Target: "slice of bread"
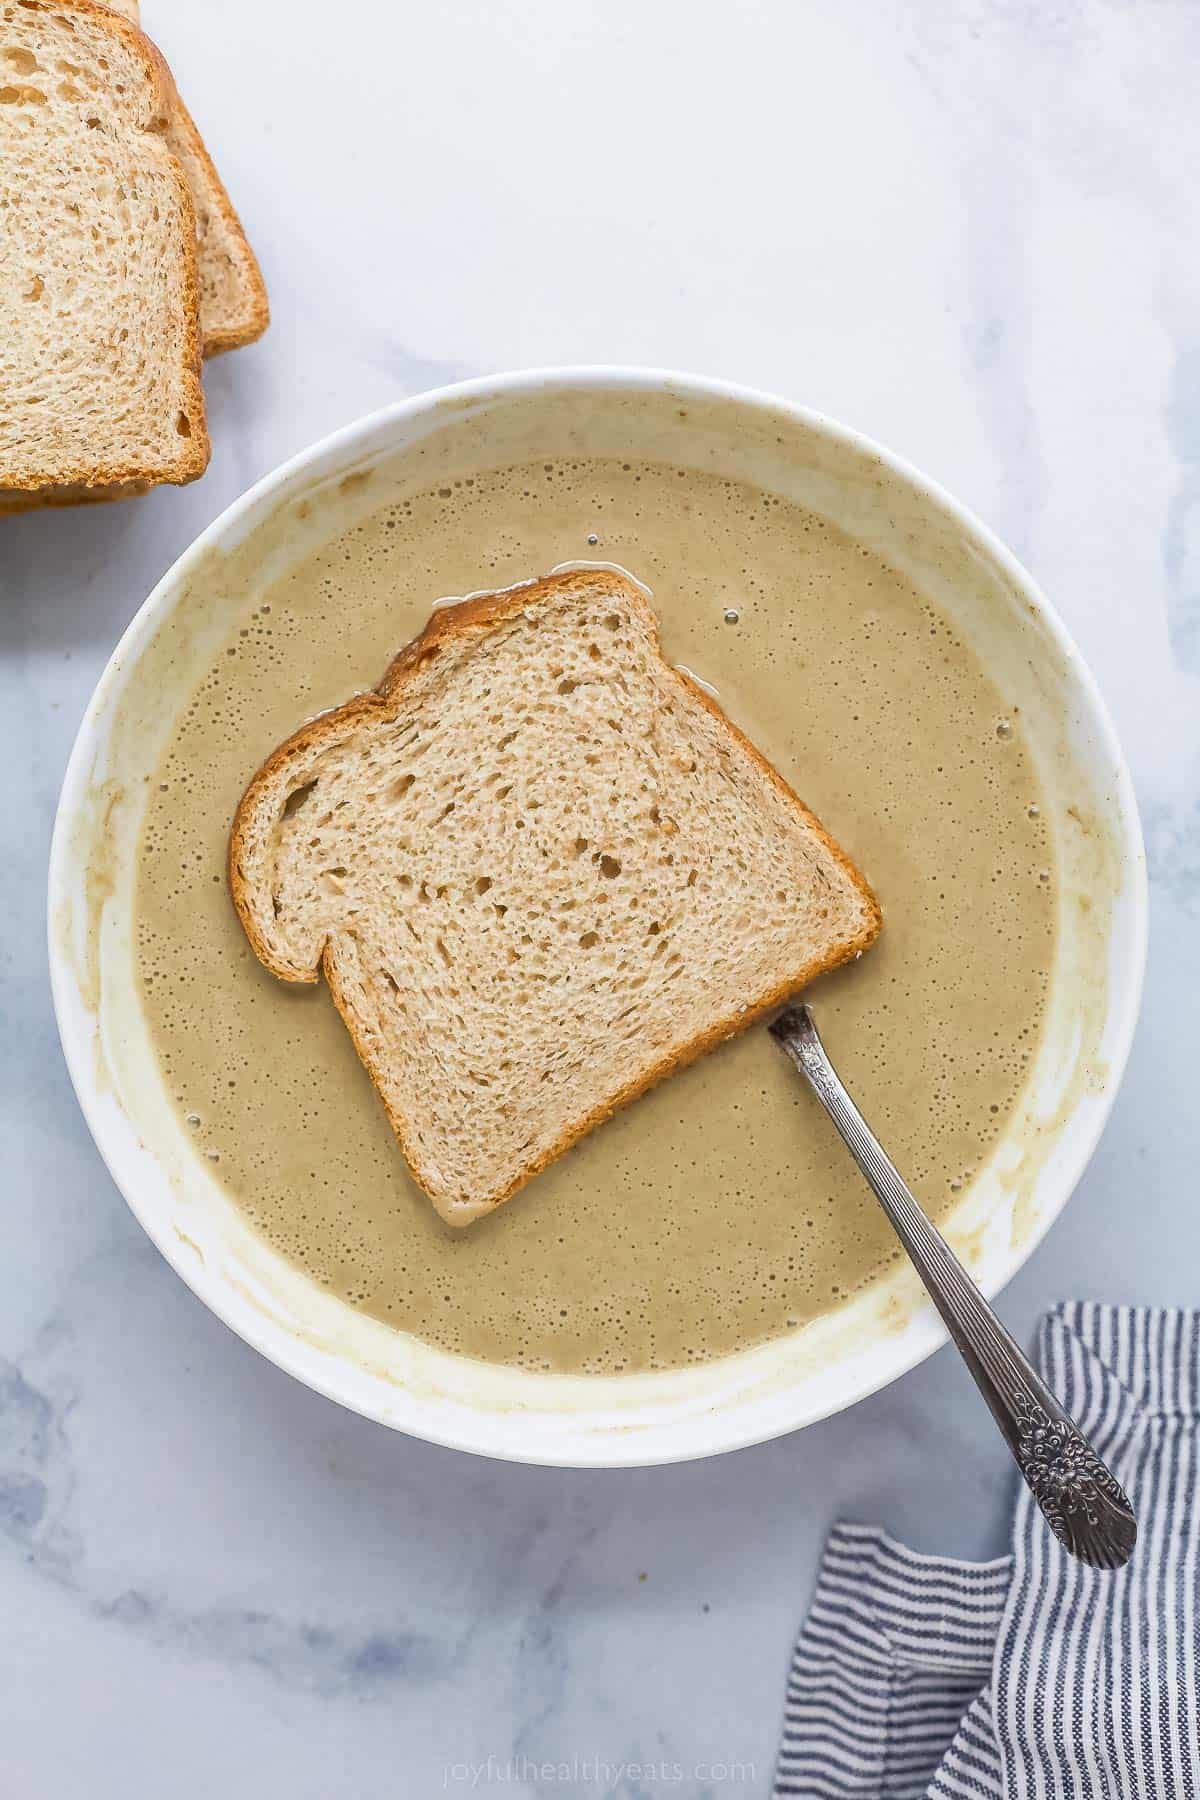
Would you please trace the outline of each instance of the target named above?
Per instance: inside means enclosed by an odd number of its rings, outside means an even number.
[[[496,1206],[614,1110],[873,943],[882,918],[868,885],[790,788],[692,679],[663,661],[654,611],[635,583],[604,571],[576,571],[440,609],[393,663],[379,688],[313,720],[275,751],[251,782],[235,816],[230,849],[231,893],[252,947],[270,971],[293,983],[325,977],[417,1180],[449,1224],[467,1224]]]
[[[205,358],[247,345],[261,337],[270,323],[268,296],[259,265],[232,204],[191,115],[176,93],[166,139],[180,162],[192,192],[196,215],[201,328]]]
[[[255,342],[269,325],[269,302],[259,265],[231,201],[194,122],[176,88],[167,128],[167,143],[179,161],[192,194],[196,217],[201,329],[205,357]],[[136,25],[140,23],[139,0],[107,0],[111,7]]]
[[[193,211],[184,178],[163,137],[172,92],[165,66],[143,35],[96,0],[0,0],[0,503],[62,499],[67,492],[187,482],[202,474],[210,455],[202,390]]]

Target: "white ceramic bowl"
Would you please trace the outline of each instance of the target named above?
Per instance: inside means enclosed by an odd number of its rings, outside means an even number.
[[[790,1338],[700,1367],[649,1376],[572,1378],[505,1369],[447,1355],[359,1314],[322,1292],[250,1232],[192,1146],[169,1104],[137,1004],[129,916],[146,775],[186,696],[146,674],[155,634],[187,601],[188,578],[200,558],[261,535],[264,584],[299,553],[305,497],[325,484],[372,471],[371,481],[347,484],[365,507],[380,505],[379,482],[461,473],[541,454],[646,456],[756,481],[824,514],[913,577],[981,655],[1015,705],[1041,775],[1058,852],[1060,927],[1044,1037],[1023,1103],[950,1221],[948,1231],[989,1295],[1009,1280],[1065,1204],[1095,1145],[1126,1062],[1140,994],[1147,927],[1144,860],[1131,783],[1111,724],[1090,675],[1044,597],[1001,544],[949,496],[876,445],[807,411],[725,384],[659,372],[583,369],[520,373],[438,391],[391,407],[337,433],[266,478],[215,522],[159,583],[126,632],[89,705],[67,771],[53,840],[49,887],[50,962],[59,1029],[80,1104],[112,1175],[150,1236],[194,1292],[249,1343],[312,1387],[371,1418],[441,1443],[523,1461],[583,1465],[647,1464],[725,1451],[803,1426],[877,1389],[930,1353],[946,1334],[906,1269]],[[212,595],[186,628],[217,643],[230,624]]]

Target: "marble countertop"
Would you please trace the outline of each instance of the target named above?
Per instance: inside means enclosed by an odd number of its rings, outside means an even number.
[[[948,1351],[847,1414],[787,1439],[704,1464],[592,1474],[502,1466],[413,1442],[342,1412],[262,1361],[202,1308],[146,1241],[101,1165],[71,1095],[52,1019],[43,946],[43,886],[55,799],[77,721],[120,631],[167,564],[248,483],[319,435],[389,400],[472,373],[560,361],[623,361],[696,369],[780,391],[875,435],[950,487],[1008,540],[1060,608],[1108,696],[1135,773],[1151,858],[1152,934],[1145,1009],[1130,1070],[1105,1137],[1072,1205],[1004,1298],[1019,1336],[1056,1297],[1196,1302],[1200,922],[1200,259],[1195,184],[1200,13],[1187,3],[1028,6],[767,0],[464,0],[439,8],[356,0],[350,36],[318,0],[145,0],[146,11],[260,251],[275,311],[267,339],[207,370],[214,461],[202,483],[117,507],[0,521],[0,741],[8,821],[0,1059],[4,1229],[0,1314],[0,1794],[43,1800],[395,1800],[498,1786],[511,1795],[763,1795],[769,1786],[787,1657],[825,1531],[838,1515],[880,1522],[922,1549],[983,1556],[1002,1550],[1014,1483],[994,1430]]]

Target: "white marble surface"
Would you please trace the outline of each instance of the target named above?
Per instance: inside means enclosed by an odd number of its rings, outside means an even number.
[[[1196,188],[1200,14],[1190,0],[1063,0],[1062,5],[847,0],[458,0],[441,7],[358,0],[346,17],[319,0],[144,0],[262,256],[276,319],[263,344],[213,365],[206,377],[216,453],[203,483],[118,508],[0,521],[0,766],[5,770],[0,1345],[0,1795],[40,1800],[400,1800],[473,1788],[451,1764],[495,1762],[474,1786],[523,1795],[763,1795],[769,1781],[786,1659],[825,1529],[839,1513],[880,1521],[923,1548],[982,1554],[1000,1549],[1013,1485],[995,1434],[948,1352],[850,1413],[789,1439],[707,1464],[603,1474],[517,1469],[439,1451],[348,1416],[274,1371],[203,1310],[145,1241],[98,1161],[66,1083],[48,997],[41,916],[48,841],[60,775],[86,698],[121,629],[168,562],[249,482],[318,435],[386,401],[465,374],[564,360],[641,361],[736,377],[812,404],[880,438],[945,482],[1004,535],[1050,591],[1100,678],[1131,756],[1150,846],[1154,909],[1146,1007],[1128,1079],[1097,1157],[1067,1213],[1005,1298],[1020,1334],[1056,1296],[1196,1302],[1200,912],[1200,270]],[[548,1779],[531,1765],[574,1758],[612,1765]],[[680,1765],[669,1781],[621,1771],[627,1761]],[[709,1763],[754,1765],[722,1780]]]

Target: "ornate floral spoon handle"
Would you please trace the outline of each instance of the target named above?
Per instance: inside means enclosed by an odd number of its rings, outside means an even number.
[[[1019,1468],[1055,1536],[1077,1558],[1097,1568],[1118,1568],[1128,1561],[1136,1541],[1136,1521],[1128,1497],[1041,1380],[938,1231],[933,1227],[851,1099],[828,1057],[807,1005],[787,1010],[768,1028],[813,1088],[882,1205],[1007,1440]]]

